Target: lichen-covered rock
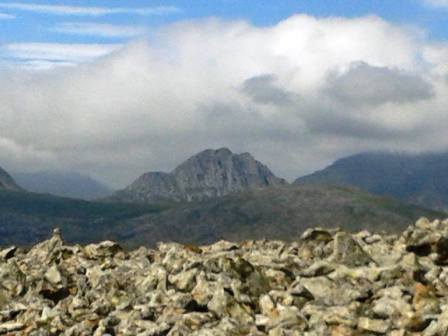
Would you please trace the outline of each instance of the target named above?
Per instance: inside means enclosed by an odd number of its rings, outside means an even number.
[[[360,317],[358,323],[358,328],[364,331],[368,332],[372,332],[376,334],[384,334],[388,331],[389,327],[388,323],[382,320],[366,318],[367,317]]]
[[[366,265],[373,260],[372,259],[353,238],[349,233],[342,232],[335,234],[334,241],[333,253],[329,259],[334,263],[343,264],[349,267],[354,267]]]
[[[399,236],[384,236],[363,231],[354,235],[337,230],[310,229],[295,243],[268,240],[234,243],[223,241],[207,246],[186,246],[175,243],[160,243],[155,251],[143,247],[133,251],[125,251],[117,243],[108,241],[83,247],[66,245],[57,229],[50,239],[27,250],[13,247],[0,250],[0,334],[37,336],[64,335],[142,335],[193,336],[238,335],[267,336],[301,335],[310,336],[388,335],[395,336],[417,335],[430,336],[448,335],[448,268],[447,261],[448,221],[432,221],[421,219]]]

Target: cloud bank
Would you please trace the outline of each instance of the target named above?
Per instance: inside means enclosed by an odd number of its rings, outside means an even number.
[[[373,16],[350,19],[344,18],[317,18],[298,14],[273,26],[260,28],[243,21],[231,22],[214,19],[179,23],[164,27],[150,37],[113,50],[108,56],[69,68],[57,68],[47,71],[2,70],[0,78],[0,148],[9,148],[4,153],[17,152],[17,155],[2,154],[0,164],[11,170],[24,170],[39,167],[76,170],[99,177],[118,187],[124,186],[140,174],[150,170],[169,170],[186,157],[205,148],[227,146],[237,152],[249,151],[280,175],[290,179],[318,168],[341,156],[365,150],[389,149],[398,150],[447,150],[448,144],[446,107],[448,102],[448,46],[442,42],[428,40],[422,32],[395,25]],[[12,48],[18,53],[22,48]]]

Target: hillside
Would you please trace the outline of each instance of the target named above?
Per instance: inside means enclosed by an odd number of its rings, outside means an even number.
[[[249,153],[235,154],[225,147],[217,150],[207,149],[191,157],[181,164],[170,173],[160,172],[150,172],[143,175],[125,189],[118,192],[107,200],[125,202],[145,203],[163,200],[182,201],[198,201],[222,196],[236,192],[264,187],[277,186],[287,184],[284,180],[276,177],[267,167],[254,159]]]
[[[280,239],[288,241],[295,240],[306,228],[319,226],[340,227],[350,230],[395,231],[404,228],[408,223],[422,216],[426,216],[430,218],[445,217],[445,214],[402,203],[393,199],[375,196],[353,188],[315,186],[286,186],[277,188],[267,188],[239,193],[201,202],[180,204],[165,211],[146,215],[120,224],[117,233],[116,239],[131,246],[154,244],[158,241],[174,241],[186,243],[204,244],[223,239],[237,241],[248,239]]]
[[[50,171],[41,171],[43,172],[23,173],[12,173],[18,184],[28,191],[39,193],[50,194],[57,196],[74,198],[78,199],[91,200],[105,197],[113,193],[112,189],[88,176],[72,172]]]
[[[294,184],[306,184],[311,183],[354,186],[375,194],[395,197],[403,201],[431,208],[442,210],[448,210],[448,153],[436,153],[416,155],[393,153],[363,153],[338,160],[327,168],[296,180]]]
[[[165,209],[164,205],[154,205],[110,204],[90,202],[41,194],[22,192],[0,191],[0,247],[8,244],[23,245],[33,244],[47,236],[49,231],[56,227],[61,228],[69,242],[86,243],[106,239],[111,235],[115,234],[114,229],[117,223],[146,213]]]
[[[20,192],[0,191],[0,245],[30,245],[44,238],[55,227],[60,227],[68,242],[86,243],[109,239],[116,240],[128,247],[134,247],[140,245],[153,246],[159,241],[173,241],[196,244],[206,243],[222,239],[236,240],[269,238],[274,239],[295,240],[306,228],[314,226],[338,226],[351,230],[368,229],[374,231],[384,230],[393,231],[401,229],[409,222],[421,216],[432,218],[447,216],[443,213],[404,204],[394,200],[371,195],[356,189],[314,186],[298,187],[283,187],[259,189],[230,195],[200,202],[175,202],[146,205],[90,202],[39,194]]]
[[[21,190],[21,189],[14,180],[9,173],[8,173],[0,167],[0,191],[3,190],[17,191]]]

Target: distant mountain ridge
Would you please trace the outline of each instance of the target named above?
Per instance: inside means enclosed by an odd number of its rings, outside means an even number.
[[[92,202],[50,195],[0,189],[0,245],[28,245],[42,239],[55,227],[59,227],[70,242],[85,243],[108,239],[116,240],[128,246],[148,245],[153,246],[159,241],[174,241],[182,243],[200,244],[213,242],[221,239],[236,240],[268,238],[272,239],[295,240],[306,228],[318,226],[331,227],[339,226],[352,230],[364,229],[395,232],[422,216],[433,218],[446,217],[445,213],[403,203],[397,200],[373,195],[355,188],[314,185],[289,185],[282,179],[277,178],[268,168],[256,160],[249,154],[235,154],[224,148],[217,150],[206,150],[190,158],[176,168],[172,173],[154,172],[143,175],[119,197],[108,199],[123,203]],[[6,172],[2,172],[2,182],[10,189],[14,187],[13,180]]]
[[[20,191],[22,190],[15,181],[10,174],[0,167],[0,190],[16,191]]]
[[[331,165],[317,172],[297,179],[294,184],[305,184],[314,183],[332,185],[354,186],[375,194],[391,196],[406,202],[444,211],[448,210],[448,153],[430,153],[414,155],[405,153],[375,152],[371,153],[362,153],[337,160]]]
[[[160,172],[151,172],[144,174],[126,188],[114,194],[109,200],[127,202],[135,202],[142,203],[162,200],[185,201],[198,201],[223,196],[231,193],[265,187],[279,186],[287,184],[285,180],[277,177],[270,171],[268,167],[253,158],[250,153],[236,154],[232,153],[228,148],[222,148],[217,150],[207,149],[191,157],[181,164],[170,173]]]
[[[25,189],[32,192],[47,194],[64,197],[74,198],[78,199],[91,200],[105,197],[113,193],[112,189],[88,176],[73,172],[53,171],[40,171],[42,172],[22,173],[12,173],[17,183]]]

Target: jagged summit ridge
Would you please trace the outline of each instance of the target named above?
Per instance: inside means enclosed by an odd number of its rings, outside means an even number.
[[[16,183],[9,173],[8,173],[3,169],[0,166],[0,190],[20,191],[21,189]]]
[[[230,193],[258,188],[282,185],[286,184],[285,180],[276,177],[269,168],[253,158],[250,153],[235,154],[227,148],[221,148],[216,150],[210,149],[205,150],[187,159],[170,173],[160,172],[150,172],[143,175],[125,189],[115,194],[112,199],[123,201],[134,202],[147,202],[159,200],[194,201],[223,196]]]

